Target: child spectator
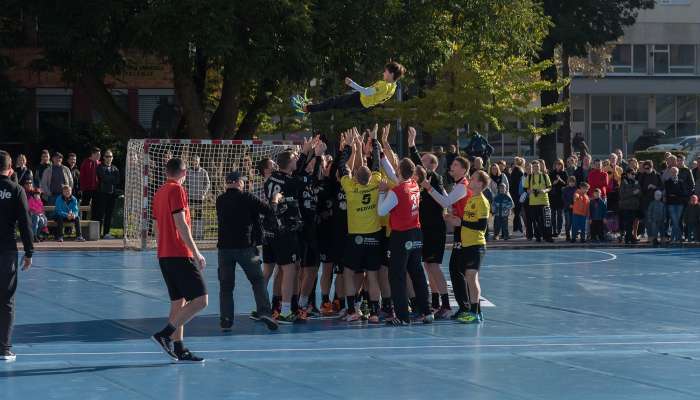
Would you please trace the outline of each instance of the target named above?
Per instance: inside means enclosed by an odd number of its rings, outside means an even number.
[[[686,208],[683,217],[684,223],[686,227],[686,238],[688,242],[697,242],[700,237],[700,206],[697,195],[692,195],[690,198],[689,204]]]
[[[494,240],[500,235],[501,239],[508,240],[509,236],[508,221],[511,209],[514,207],[514,202],[507,190],[505,182],[498,185],[498,192],[493,201],[494,229]]]
[[[72,194],[72,190],[70,186],[64,185],[62,190],[62,194],[56,200],[55,206],[56,208],[56,213],[55,217],[58,229],[57,234],[57,242],[63,242],[63,237],[64,231],[63,226],[65,222],[72,223],[75,225],[76,241],[81,242],[85,241],[81,233],[79,210],[77,199]]]
[[[665,223],[667,214],[666,211],[666,205],[662,202],[663,192],[657,189],[654,194],[654,200],[649,205],[646,211],[645,218],[645,224],[648,234],[648,239],[653,242],[654,247],[655,246],[659,245],[659,236],[663,237],[665,232]]]
[[[41,193],[40,189],[34,190],[32,177],[26,177],[23,183],[23,186],[27,195],[28,201],[28,207],[32,223],[33,240],[36,242],[40,241],[40,232],[48,237],[48,230],[47,225],[48,221],[44,211],[44,206],[41,197]]]
[[[572,225],[573,213],[573,209],[574,197],[577,191],[576,182],[577,184],[576,177],[570,174],[567,179],[567,185],[562,191],[562,200],[564,211],[565,228],[566,240],[569,241],[571,240]]]
[[[572,209],[572,223],[571,242],[575,243],[578,234],[581,233],[581,243],[585,243],[586,239],[586,227],[587,219],[590,213],[588,192],[590,185],[585,182],[581,182],[573,196]]]
[[[593,198],[590,202],[590,222],[591,240],[594,242],[601,242],[605,240],[604,231],[604,225],[607,214],[607,207],[605,202],[601,197],[602,192],[600,188],[596,188],[593,192]]]

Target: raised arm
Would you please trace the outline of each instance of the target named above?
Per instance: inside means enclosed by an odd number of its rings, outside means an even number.
[[[383,151],[387,159],[394,171],[398,169],[397,160],[396,156],[391,147],[388,139],[390,131],[390,124],[387,124],[382,130],[382,143]]]
[[[365,87],[361,86],[352,80],[352,79],[348,77],[346,78],[345,79],[345,83],[352,88],[357,91],[366,96],[371,96],[375,94],[376,93],[376,89],[372,87]]]
[[[393,191],[388,191],[388,185],[382,181],[379,186],[378,214],[380,216],[384,216],[388,215],[391,210],[398,205],[398,199]]]
[[[463,198],[467,195],[466,187],[463,185],[455,185],[452,191],[448,194],[441,193],[437,190],[434,190],[429,179],[424,182],[428,188],[424,187],[428,192],[433,199],[440,204],[444,209],[449,207]]]
[[[377,140],[378,123],[374,127],[370,134],[370,138],[372,142],[372,164],[370,167],[371,171],[380,171],[380,146]]]
[[[415,128],[409,126],[408,131],[408,144],[410,157],[413,162],[417,165],[423,166],[421,158],[415,144],[415,140],[417,135]]]

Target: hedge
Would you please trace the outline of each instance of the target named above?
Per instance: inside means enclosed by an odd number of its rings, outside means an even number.
[[[646,160],[650,160],[654,163],[654,167],[656,170],[660,170],[661,166],[665,164],[664,154],[669,152],[677,156],[681,155],[687,157],[688,152],[686,151],[674,150],[670,151],[656,150],[648,151],[650,150],[644,150],[642,151],[636,151],[634,154],[635,158],[641,163]]]

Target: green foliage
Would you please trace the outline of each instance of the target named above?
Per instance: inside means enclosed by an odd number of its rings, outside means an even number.
[[[635,158],[640,161],[640,163],[646,160],[651,160],[654,164],[655,169],[659,170],[662,163],[665,163],[665,154],[668,152],[676,156],[681,156],[687,157],[688,152],[679,150],[667,151],[651,150],[653,151],[644,150],[642,151],[636,151],[634,154]]]

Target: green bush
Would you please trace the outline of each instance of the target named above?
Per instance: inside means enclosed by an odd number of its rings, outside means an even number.
[[[659,171],[665,163],[664,154],[668,151],[657,150],[650,151],[648,150],[644,150],[642,151],[636,151],[634,154],[635,157],[640,163],[646,160],[651,160],[654,164],[654,168]],[[687,157],[688,152],[684,151],[674,150],[669,152],[677,156],[681,155]]]

